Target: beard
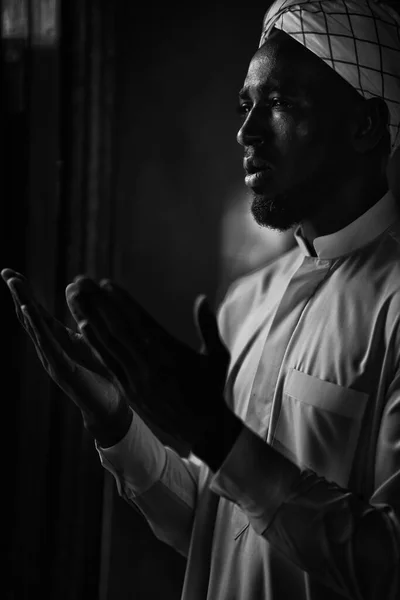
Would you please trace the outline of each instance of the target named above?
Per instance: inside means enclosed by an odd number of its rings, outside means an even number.
[[[311,215],[314,207],[312,202],[307,202],[307,200],[291,193],[282,194],[278,194],[271,198],[261,194],[253,193],[251,205],[251,212],[255,220],[258,225],[282,232],[287,231]]]
[[[283,232],[288,230],[314,215],[320,206],[326,205],[328,189],[331,193],[333,188],[338,182],[330,166],[318,173],[314,173],[299,183],[282,192],[268,193],[253,191],[251,206],[251,212],[258,225]]]

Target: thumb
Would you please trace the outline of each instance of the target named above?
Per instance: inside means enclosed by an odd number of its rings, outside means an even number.
[[[206,354],[211,355],[226,353],[226,350],[219,333],[216,317],[210,306],[208,299],[205,295],[201,295],[196,298],[194,305],[194,318],[198,334],[203,343],[203,350]]]

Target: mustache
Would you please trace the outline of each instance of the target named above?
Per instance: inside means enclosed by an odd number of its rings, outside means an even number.
[[[255,173],[260,171],[274,168],[271,162],[267,159],[254,152],[246,151],[243,160],[243,166],[244,170],[248,173]]]

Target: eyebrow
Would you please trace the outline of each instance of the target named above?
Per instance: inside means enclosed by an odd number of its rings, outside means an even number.
[[[262,93],[266,93],[270,92],[274,90],[290,94],[299,93],[299,89],[294,85],[292,81],[285,82],[283,83],[276,79],[270,79],[257,89]],[[238,95],[240,99],[245,99],[249,97],[249,86],[245,86],[240,89]]]

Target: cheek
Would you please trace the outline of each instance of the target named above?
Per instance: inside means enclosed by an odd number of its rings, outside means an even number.
[[[315,125],[308,122],[302,122],[296,126],[296,135],[299,140],[300,141],[304,141],[311,140],[316,137],[315,136],[316,132],[316,128]]]
[[[332,127],[331,122],[327,119],[322,120],[312,119],[307,119],[298,123],[296,129],[296,133],[299,143],[305,148],[309,148],[311,152],[314,150],[321,153],[322,155],[326,153],[328,147],[333,141],[333,139],[337,132],[335,127]]]
[[[284,177],[289,182],[304,178],[312,177],[316,174],[328,174],[337,169],[345,155],[343,144],[340,148],[340,139],[343,134],[337,123],[333,123],[326,118],[322,120],[310,118],[297,119],[284,116],[274,121],[274,128],[276,137],[279,141]]]
[[[285,116],[279,120],[279,137],[284,144],[288,153],[296,152],[297,153],[307,151],[320,146],[322,140],[325,136],[321,129],[313,119],[299,119],[295,117]]]
[[[333,167],[332,152],[325,133],[313,123],[307,122],[302,122],[297,124],[292,133],[290,143],[286,157],[284,173],[285,185],[290,185],[294,184],[317,177],[324,177],[329,174]]]
[[[308,120],[299,122],[293,125],[287,138],[288,142],[288,153],[292,158],[291,162],[294,170],[301,168],[307,171],[313,170],[319,163],[323,162],[323,158],[326,153],[326,137],[317,126],[315,122],[311,122]]]
[[[298,161],[302,159],[302,155],[307,151],[311,145],[313,136],[309,127],[305,124],[296,124],[295,120],[286,115],[279,115],[274,118],[271,124],[271,140],[275,149],[277,159],[281,162],[285,163],[285,167],[291,171]]]
[[[337,161],[340,156],[345,154],[345,147],[343,131],[339,124],[334,123],[333,119],[330,120],[326,119],[322,122],[312,121],[309,120],[298,123],[296,127],[297,151],[299,161],[303,163],[308,162],[310,169],[314,168],[327,162],[331,163]]]

